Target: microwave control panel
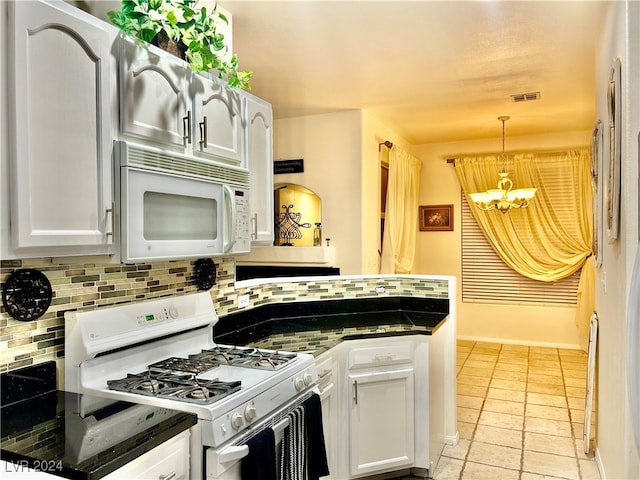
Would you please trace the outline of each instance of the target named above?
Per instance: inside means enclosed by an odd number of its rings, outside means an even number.
[[[251,223],[250,212],[249,193],[247,190],[240,188],[233,188],[236,214],[235,233],[235,243],[230,253],[249,253],[251,246]]]

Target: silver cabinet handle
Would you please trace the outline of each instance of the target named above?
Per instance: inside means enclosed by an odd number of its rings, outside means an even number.
[[[188,145],[186,144],[191,144],[192,140],[191,133],[191,112],[189,109],[186,116],[183,119],[183,138],[184,146]]]
[[[199,142],[201,150],[205,149],[207,145],[207,118],[205,115],[203,118],[203,122],[199,122],[200,132],[200,138],[201,138]]]
[[[105,210],[106,214],[111,214],[111,231],[105,232],[106,237],[107,236],[112,236],[113,238],[115,227],[115,205],[113,201],[111,204],[111,208]]]
[[[358,384],[356,379],[354,382],[354,399],[356,406],[358,403]]]
[[[159,475],[158,479],[161,480],[170,480],[176,478],[176,472],[172,472],[170,473],[165,475],[163,474]]]

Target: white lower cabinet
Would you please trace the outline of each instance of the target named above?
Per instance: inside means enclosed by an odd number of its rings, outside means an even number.
[[[190,432],[187,430],[165,442],[103,478],[106,480],[114,480],[119,479],[133,480],[137,479],[142,480],[189,480],[189,446]]]
[[[412,466],[414,455],[414,436],[413,367],[395,370],[349,374],[349,381],[351,396],[350,419],[350,472],[353,476],[394,470]]]
[[[324,478],[338,478],[333,475],[337,466],[336,455],[337,457],[337,420],[338,412],[336,378],[333,371],[333,357],[325,353],[316,359],[316,363],[319,380],[318,379],[319,394],[321,401],[325,445],[330,476]]]

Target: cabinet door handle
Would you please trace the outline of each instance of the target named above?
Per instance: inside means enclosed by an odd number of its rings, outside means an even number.
[[[191,144],[192,140],[191,133],[191,112],[189,109],[186,116],[183,119],[183,138],[184,146],[188,145],[186,144]]]
[[[171,480],[175,478],[176,478],[176,472],[172,472],[166,475],[164,474],[159,475],[158,480]]]
[[[207,145],[207,118],[208,117],[204,116],[203,121],[199,123],[200,131],[200,138],[201,138],[199,142],[201,151],[205,149]]]
[[[354,380],[354,400],[356,406],[358,403],[358,385],[357,380]]]
[[[106,236],[111,236],[113,237],[115,229],[115,216],[114,218],[115,212],[115,205],[112,201],[111,206],[111,208],[107,209],[106,210],[106,214],[111,214],[111,231],[104,232]]]

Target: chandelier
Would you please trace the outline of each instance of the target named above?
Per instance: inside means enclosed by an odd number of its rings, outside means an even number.
[[[534,198],[537,188],[529,188],[513,189],[513,184],[508,173],[505,169],[505,153],[504,149],[505,129],[505,122],[511,117],[507,116],[501,116],[497,119],[502,122],[502,159],[503,165],[502,170],[499,174],[500,178],[498,182],[498,189],[490,189],[484,192],[472,193],[469,195],[478,208],[481,210],[487,211],[496,209],[502,213],[506,213],[513,208],[524,208],[528,206],[530,200]]]

